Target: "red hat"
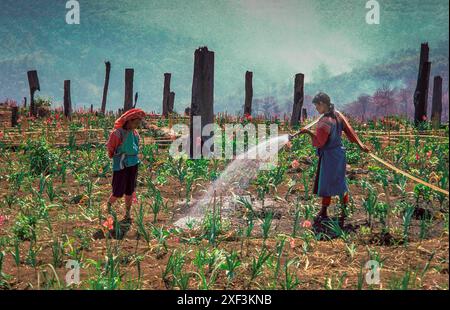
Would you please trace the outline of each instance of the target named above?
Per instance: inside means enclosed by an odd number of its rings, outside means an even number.
[[[135,108],[134,108],[127,111],[123,114],[115,121],[114,125],[114,129],[122,128],[124,124],[128,121],[136,119],[141,119],[145,117],[147,115],[146,114],[143,110]]]

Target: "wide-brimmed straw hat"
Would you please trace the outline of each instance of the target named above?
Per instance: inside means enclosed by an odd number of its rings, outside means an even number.
[[[114,125],[114,129],[122,128],[127,121],[130,121],[136,119],[141,119],[145,118],[146,114],[143,110],[135,108],[134,108],[127,111],[123,114],[115,121]]]

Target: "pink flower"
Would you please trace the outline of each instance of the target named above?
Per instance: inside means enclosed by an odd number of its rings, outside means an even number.
[[[113,228],[113,224],[114,222],[112,217],[111,216],[101,225],[105,228],[109,230],[112,230]]]
[[[0,132],[0,139],[3,139],[4,135],[4,134],[1,130]]]
[[[295,239],[291,238],[289,242],[291,250],[292,249],[296,248],[295,247]]]
[[[420,158],[418,153],[416,153],[416,160],[417,162]]]
[[[427,159],[430,159],[432,155],[432,151],[431,150],[426,153],[427,157]]]
[[[252,121],[252,116],[249,114],[245,114],[244,117],[247,121]]]
[[[136,192],[133,192],[132,197],[132,202],[137,204],[138,202],[136,194]]]
[[[422,118],[423,121],[426,121],[427,120],[427,116],[425,115],[423,115]]]
[[[302,227],[305,228],[311,228],[312,226],[311,221],[307,220],[306,220],[302,223]]]
[[[299,164],[298,160],[293,160],[291,164],[292,168],[295,169],[299,168],[300,164]]]
[[[3,226],[6,220],[6,216],[2,215],[0,215],[0,226]]]

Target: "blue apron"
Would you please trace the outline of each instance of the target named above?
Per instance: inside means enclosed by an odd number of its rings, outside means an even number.
[[[342,145],[341,137],[343,128],[343,122],[336,120],[336,122],[331,122],[331,128],[329,137],[326,144],[322,147],[317,149],[317,155],[319,156],[318,167],[315,180],[314,193],[321,197],[325,197],[341,195],[348,191],[348,188],[346,180],[346,158],[345,149]]]

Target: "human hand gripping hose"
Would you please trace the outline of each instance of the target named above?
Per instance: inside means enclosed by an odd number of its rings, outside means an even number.
[[[371,158],[387,167],[388,168],[398,173],[403,175],[413,181],[421,184],[428,187],[433,190],[441,193],[449,197],[449,191],[446,190],[432,184],[416,177],[396,167],[390,163],[382,159],[369,150],[368,149],[368,154]],[[299,131],[293,134],[289,134],[289,141],[296,137],[303,133],[310,128],[319,122],[323,115],[318,118],[318,119],[304,127]],[[342,115],[340,112],[336,111],[337,115]],[[345,121],[345,118],[342,119]]]

